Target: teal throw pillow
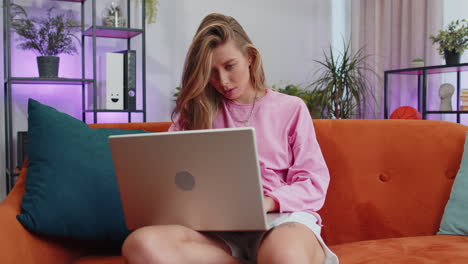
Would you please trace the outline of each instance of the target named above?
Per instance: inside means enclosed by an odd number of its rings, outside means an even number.
[[[438,234],[457,235],[461,235],[468,236],[468,136],[464,146],[464,151],[460,167],[452,187],[449,201],[447,202],[439,230]]]
[[[101,245],[107,247],[119,247],[129,232],[126,227],[124,218],[108,140],[109,135],[141,133],[146,132],[142,130],[108,129],[93,129],[81,121],[29,98],[28,107],[28,167],[25,186],[25,192],[21,204],[21,214],[16,217],[28,230],[41,234],[71,238],[75,240],[93,241],[93,245]]]

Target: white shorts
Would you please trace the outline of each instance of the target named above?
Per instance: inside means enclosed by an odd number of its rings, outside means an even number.
[[[256,263],[257,256],[257,252],[264,237],[269,232],[274,228],[282,224],[289,222],[301,223],[309,228],[315,235],[324,250],[325,256],[324,264],[335,264],[339,263],[337,256],[327,247],[320,235],[321,228],[317,223],[317,218],[312,214],[304,212],[295,212],[293,213],[286,213],[276,221],[273,224],[273,226],[270,230],[262,232],[207,232],[204,234],[213,235],[224,241],[230,248],[232,256],[247,262],[250,263]]]

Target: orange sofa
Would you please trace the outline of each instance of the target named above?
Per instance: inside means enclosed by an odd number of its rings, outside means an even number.
[[[468,237],[460,236],[436,235],[453,182],[460,165],[467,126],[443,121],[397,120],[314,120],[318,139],[331,173],[331,181],[324,208],[320,212],[324,220],[323,235],[326,242],[339,257],[342,263],[468,263]],[[62,239],[46,237],[33,234],[24,229],[15,217],[20,211],[20,204],[23,193],[26,172],[25,168],[14,188],[0,206],[0,263],[42,263],[53,264],[58,263],[94,264],[126,263],[121,256],[108,256],[98,252],[93,252],[76,243]],[[98,124],[91,127],[109,128],[144,129],[150,131],[165,131],[171,123],[133,123],[129,124]]]

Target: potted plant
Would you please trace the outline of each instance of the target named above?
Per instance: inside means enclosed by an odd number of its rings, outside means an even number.
[[[125,27],[126,23],[124,16],[123,11],[121,7],[121,3],[117,1],[112,1],[112,3],[111,1],[106,9],[105,7],[104,13],[102,17],[102,22],[104,26],[111,27]]]
[[[57,7],[53,6],[47,9],[46,17],[30,18],[22,7],[16,4],[11,4],[12,15],[11,28],[19,37],[19,41],[18,48],[25,50],[32,50],[38,53],[37,60],[39,71],[39,77],[44,78],[56,78],[58,74],[59,57],[57,55],[64,53],[67,54],[76,54],[77,50],[75,46],[74,39],[78,41],[80,39],[73,34],[81,30],[80,24],[71,17],[71,13],[65,14],[52,15],[52,11]]]
[[[425,66],[424,61],[424,59],[420,58],[416,58],[412,60],[411,63],[411,67],[414,68],[423,67]]]
[[[438,43],[439,45],[438,50],[440,55],[444,55],[447,65],[452,65],[459,64],[461,55],[468,46],[468,21],[464,19],[452,21],[449,25],[446,30],[439,30],[436,36],[431,35],[430,38],[433,44]]]
[[[317,71],[318,77],[310,86],[317,92],[317,96],[316,100],[323,110],[324,115],[329,118],[344,119],[351,118],[361,114],[361,106],[367,104],[368,96],[375,100],[373,93],[368,84],[369,84],[367,73],[377,76],[374,71],[368,68],[365,60],[368,56],[364,56],[361,48],[352,56],[349,44],[343,43],[344,48],[341,56],[334,53],[331,45],[329,48],[329,54],[324,53],[325,61],[313,60],[322,66]]]

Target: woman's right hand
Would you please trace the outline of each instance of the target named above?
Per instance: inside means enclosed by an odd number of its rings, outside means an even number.
[[[270,212],[274,212],[279,210],[279,205],[275,200],[270,197],[266,196],[264,196],[264,208],[266,213]]]

